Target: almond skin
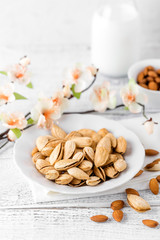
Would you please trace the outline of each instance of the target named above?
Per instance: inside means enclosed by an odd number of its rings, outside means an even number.
[[[127,194],[131,194],[135,195],[140,196],[140,195],[137,190],[136,190],[132,188],[127,188],[126,191]]]
[[[160,181],[160,176],[159,174],[156,178],[159,183]]]
[[[112,215],[115,220],[115,221],[120,222],[122,221],[123,217],[123,212],[120,210],[115,210]]]
[[[97,215],[90,217],[91,220],[95,222],[104,222],[108,220],[108,217],[104,215]]]
[[[155,155],[159,154],[159,152],[153,149],[146,149],[145,152],[146,156],[155,156]]]
[[[134,178],[140,176],[143,172],[143,170],[140,170],[134,177]]]
[[[124,201],[120,200],[115,200],[117,201],[113,201],[111,204],[111,208],[114,210],[119,210],[123,208],[124,206]]]
[[[154,220],[144,219],[146,220],[142,220],[142,223],[147,226],[151,228],[154,228],[160,224],[156,221]]]
[[[156,178],[152,178],[149,183],[149,187],[152,193],[156,195],[159,193],[159,186],[158,182]]]

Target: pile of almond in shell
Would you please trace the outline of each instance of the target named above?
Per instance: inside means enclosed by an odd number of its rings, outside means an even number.
[[[156,69],[152,66],[147,66],[138,74],[137,78],[137,82],[141,87],[152,90],[159,91],[160,89],[160,69]]]
[[[93,130],[89,129],[81,129],[77,131],[73,131],[67,134],[65,131],[58,126],[54,124],[51,130],[52,135],[42,136],[38,137],[36,141],[36,146],[32,152],[32,159],[38,171],[42,174],[48,179],[53,181],[57,184],[68,185],[74,187],[79,187],[84,185],[93,186],[110,179],[118,177],[120,173],[126,169],[127,165],[123,155],[125,152],[127,147],[127,143],[125,139],[121,136],[117,138],[105,128],[101,129],[97,132]]]
[[[137,190],[131,188],[127,188],[129,189],[126,189],[127,198],[127,202],[130,207],[136,211],[140,213],[147,212],[145,211],[151,210],[151,206],[150,205],[146,200],[142,198]],[[111,207],[113,211],[112,216],[115,221],[120,222],[123,220],[123,216],[124,216],[123,212],[121,209],[125,206],[125,202],[122,200],[116,200],[112,202],[110,207]],[[145,171],[156,171],[160,171],[160,159],[157,159],[145,166],[144,170],[140,170],[135,176],[135,177],[139,177]],[[159,192],[160,174],[155,178],[153,178],[149,180],[149,187],[150,191],[154,194],[158,196]],[[151,219],[142,219],[142,223],[146,226],[151,228],[155,228],[159,225],[158,221]],[[95,222],[105,222],[108,220],[108,216],[104,215],[97,215],[90,217],[90,219]],[[159,152],[153,149],[147,149],[145,150],[146,156],[154,156],[158,154],[159,154]]]

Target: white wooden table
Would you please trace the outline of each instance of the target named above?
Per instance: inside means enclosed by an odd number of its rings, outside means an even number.
[[[50,239],[55,239],[59,240],[63,239],[97,239],[143,239],[148,240],[152,239],[156,240],[160,239],[160,228],[152,229],[146,227],[142,225],[142,220],[147,218],[160,220],[160,195],[155,196],[148,191],[141,191],[141,196],[148,200],[151,205],[152,210],[142,214],[136,212],[126,205],[124,209],[124,220],[120,223],[115,222],[112,217],[112,211],[109,206],[113,200],[120,199],[126,201],[126,194],[118,194],[114,195],[88,198],[84,198],[73,200],[49,202],[45,203],[34,203],[32,193],[28,183],[17,169],[13,161],[13,144],[9,144],[0,154],[0,240],[11,240]],[[13,62],[26,51],[30,56],[32,60],[33,81],[36,91],[43,89],[50,96],[54,89],[61,86],[61,72],[63,68],[71,62],[80,61],[89,62],[89,49],[85,46],[52,46],[46,47],[42,46],[26,47],[27,46],[16,47],[16,52],[13,45],[8,49],[1,50],[1,56],[7,64],[7,59]],[[105,223],[99,224],[91,221],[90,217],[97,214],[103,214],[108,216],[109,220]],[[106,117],[116,119],[132,116],[119,112],[109,112]],[[87,110],[90,106],[84,106],[85,96],[78,102],[80,110]],[[74,105],[70,109],[74,109]]]

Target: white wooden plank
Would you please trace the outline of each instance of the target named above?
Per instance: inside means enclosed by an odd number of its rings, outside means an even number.
[[[138,213],[128,208],[124,208],[124,220],[120,223],[115,222],[112,217],[112,209],[102,208],[97,209],[89,208],[76,208],[74,209],[39,209],[25,210],[23,209],[0,210],[0,226],[1,240],[12,239],[12,240],[29,239],[41,239],[39,240],[48,239],[55,239],[59,240],[64,239],[64,240],[73,239],[90,239],[94,240],[107,239],[113,240],[126,239],[135,240],[142,239],[149,240],[151,239],[158,240],[160,236],[160,228],[152,229],[148,228],[141,223],[142,219],[152,219],[159,220],[160,208],[154,208],[152,211],[144,213]],[[108,221],[104,223],[96,223],[91,221],[90,217],[98,214],[103,214],[109,217]]]

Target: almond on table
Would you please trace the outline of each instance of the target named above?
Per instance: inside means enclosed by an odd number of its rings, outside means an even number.
[[[154,156],[159,154],[160,153],[156,150],[152,149],[146,149],[145,152],[146,156]]]
[[[97,215],[90,217],[91,220],[95,222],[104,222],[108,220],[108,217],[104,215]]]

